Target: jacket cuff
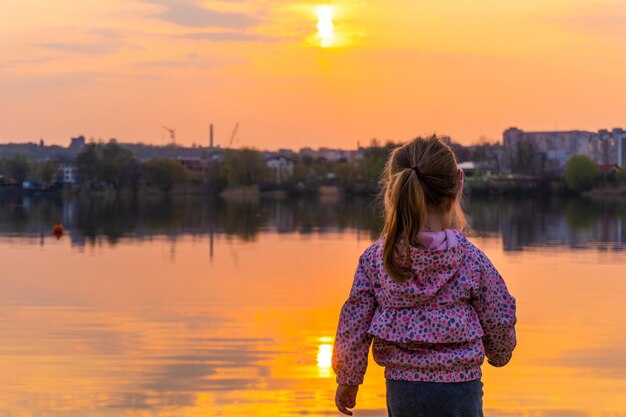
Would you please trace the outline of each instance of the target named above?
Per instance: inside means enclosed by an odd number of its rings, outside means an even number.
[[[506,365],[511,359],[512,357],[512,353],[505,356],[497,356],[493,358],[488,358],[487,362],[491,365],[495,367],[502,367]]]
[[[362,374],[361,376],[357,375],[337,375],[336,379],[336,383],[342,385],[359,385],[363,383],[364,376],[363,378]]]

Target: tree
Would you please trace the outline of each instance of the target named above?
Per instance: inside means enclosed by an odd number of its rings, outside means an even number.
[[[92,187],[98,180],[99,160],[97,146],[95,143],[89,143],[78,154],[75,161],[78,175],[83,180],[89,182]]]
[[[302,154],[293,160],[293,173],[284,181],[291,186],[293,190],[303,191],[306,193],[315,193],[318,191],[322,178],[317,169],[315,160],[310,154]]]
[[[541,172],[545,163],[544,159],[533,142],[529,141],[517,141],[514,146],[510,155],[511,157],[511,168],[514,173],[530,175],[535,175]]]
[[[379,182],[389,154],[391,150],[397,146],[397,145],[389,141],[384,147],[370,147],[363,150],[363,156],[356,161],[356,175],[360,180],[370,184],[375,184]]]
[[[616,178],[618,182],[619,183],[625,185],[626,185],[626,167],[624,166],[623,166],[619,168],[616,173]]]
[[[569,188],[578,192],[588,190],[592,187],[600,175],[600,171],[597,163],[587,156],[581,155],[577,155],[572,157],[567,161],[565,169],[565,181]]]
[[[13,183],[20,184],[27,179],[32,169],[30,161],[22,154],[16,154],[11,157],[5,159],[3,165],[5,172],[5,176],[9,178]]]
[[[85,181],[89,182],[92,186],[98,183],[103,184],[118,189],[126,185],[131,185],[135,190],[138,182],[139,164],[130,151],[121,147],[115,139],[111,139],[107,144],[100,144],[91,143],[85,146],[83,150],[77,155],[76,164],[79,176]]]
[[[168,194],[174,185],[186,182],[191,176],[188,170],[178,162],[174,160],[166,158],[156,158],[145,162],[142,167],[143,175],[146,182],[159,188],[166,194]]]
[[[293,175],[287,181],[293,184],[297,184],[304,181],[308,174],[314,170],[314,159],[309,155],[304,154],[297,157],[294,162],[293,171]]]
[[[98,159],[98,177],[104,183],[117,189],[125,185],[130,183],[134,174],[136,162],[131,152],[123,148],[113,139],[102,147],[100,156]]]
[[[261,183],[267,181],[270,176],[270,169],[265,162],[262,155],[259,151],[249,148],[244,148],[240,150],[227,150],[224,155],[224,159],[223,164],[227,180],[229,185],[242,185],[247,186]]]
[[[214,160],[210,160],[206,165],[203,174],[202,180],[208,192],[215,194],[219,194],[226,188],[227,184],[227,179],[221,162]]]
[[[355,165],[347,162],[339,162],[333,167],[333,172],[335,179],[337,183],[345,186],[350,187],[354,186],[356,179]]]
[[[36,170],[36,175],[39,180],[44,184],[49,185],[55,182],[57,177],[59,166],[59,162],[54,160],[50,160],[41,163],[37,165]]]
[[[496,142],[491,142],[485,137],[481,137],[478,144],[471,147],[472,150],[470,159],[465,159],[467,160],[492,166],[498,173],[501,169],[499,154],[503,152],[503,145]],[[521,157],[520,161],[526,160],[527,161],[535,162],[535,166],[530,168],[537,169],[540,164],[541,166],[541,159],[536,160],[536,153],[533,146],[529,144],[520,146],[518,143],[518,152],[520,152]],[[538,170],[543,172],[543,166]],[[518,163],[523,165],[523,161]],[[461,159],[457,156],[458,160],[461,161]],[[531,173],[538,173],[536,172],[528,172]]]

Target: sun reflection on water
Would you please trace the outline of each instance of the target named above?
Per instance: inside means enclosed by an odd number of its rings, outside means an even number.
[[[321,378],[328,378],[331,376],[332,356],[332,352],[333,346],[328,343],[323,343],[318,346],[317,361],[318,373]],[[320,338],[320,341],[325,342],[329,342],[332,340],[329,338]]]

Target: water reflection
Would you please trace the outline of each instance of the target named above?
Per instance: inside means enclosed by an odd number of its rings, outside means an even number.
[[[114,245],[123,237],[138,239],[159,235],[168,236],[220,234],[235,236],[244,240],[254,240],[263,230],[276,230],[282,233],[298,233],[305,234],[353,229],[369,232],[373,236],[379,229],[380,225],[375,212],[375,201],[366,198],[346,199],[337,197],[301,199],[257,199],[238,201],[227,201],[219,198],[209,199],[198,197],[179,197],[170,199],[154,197],[140,198],[107,198],[100,196],[70,198],[66,199],[54,198],[8,197],[0,198],[0,233],[4,235],[37,236],[48,235],[56,221],[61,221],[76,246],[95,242],[102,238]]]
[[[230,201],[189,196],[169,199],[155,197],[137,198],[107,198],[103,197],[53,198],[0,197],[0,235],[37,237],[43,245],[52,227],[58,220],[62,222],[73,245],[80,246],[104,242],[114,245],[124,238],[140,240],[162,235],[174,241],[180,236],[209,236],[212,253],[213,239],[218,235],[226,235],[253,242],[261,232],[270,230],[286,233],[308,234],[355,230],[363,234],[363,239],[374,239],[379,233],[381,226],[379,203],[372,198],[359,197],[353,198],[332,197],[289,199],[262,198],[242,201]],[[626,200],[599,201],[580,198],[515,199],[477,196],[466,201],[473,235],[501,235],[505,251],[520,251],[529,247],[566,246],[572,248],[585,248],[594,247],[600,250],[622,250],[626,241]]]
[[[190,198],[178,200],[9,199],[0,199],[0,254],[3,266],[0,281],[0,416],[16,417],[66,415],[92,417],[145,417],[334,415],[334,379],[330,364],[336,320],[352,280],[357,258],[379,230],[371,200],[322,199],[231,201]],[[624,204],[579,200],[530,200],[470,199],[467,204],[474,230],[471,238],[492,258],[519,302],[519,345],[511,365],[501,369],[485,367],[485,416],[626,416],[626,362],[623,302],[625,296],[623,236]],[[386,416],[383,372],[372,361],[358,399],[358,415]],[[57,241],[50,229],[60,219],[69,233]]]
[[[501,235],[505,251],[520,251],[527,247],[564,246],[572,248],[584,248],[595,247],[601,250],[622,250],[626,241],[626,229],[623,224],[626,219],[626,200],[612,200],[608,201],[579,198],[511,199],[494,197],[489,199],[481,198],[471,198],[467,207],[472,228],[479,234]]]
[[[332,352],[333,346],[328,343],[324,343],[319,345],[319,349],[317,355],[317,365],[319,369],[319,377],[327,378],[331,376],[331,370],[332,362],[331,364],[332,356]]]

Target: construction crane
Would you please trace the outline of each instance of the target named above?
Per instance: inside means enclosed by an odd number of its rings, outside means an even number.
[[[231,136],[230,140],[228,144],[228,148],[230,148],[234,142],[235,140],[236,135],[239,125],[239,123],[237,122],[231,135]]]
[[[175,136],[176,138],[176,129],[174,128],[169,128],[165,126],[161,126],[164,127],[162,128],[169,132],[170,138],[172,142],[172,146],[176,144]]]

